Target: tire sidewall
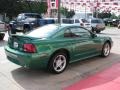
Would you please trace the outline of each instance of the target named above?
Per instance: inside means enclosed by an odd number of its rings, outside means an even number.
[[[107,42],[105,43],[104,43],[101,54],[103,57],[106,57],[110,55],[110,50],[111,48],[109,43]],[[104,50],[105,48],[105,47],[108,43],[109,47],[109,54],[107,55],[106,56]]]
[[[50,72],[58,74],[63,72],[66,68],[68,64],[68,58],[67,54],[66,54],[63,52],[57,52],[59,53],[55,53],[51,58],[48,64],[48,69]],[[66,64],[65,68],[61,71],[59,71],[59,72],[55,70],[53,65],[55,58],[59,55],[64,55],[66,59]]]

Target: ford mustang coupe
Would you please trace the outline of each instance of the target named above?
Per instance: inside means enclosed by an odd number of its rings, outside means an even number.
[[[14,63],[22,66],[28,68],[45,68],[50,71],[57,74],[63,72],[66,68],[68,64],[73,62],[81,60],[95,56],[101,55],[101,56],[105,57],[109,56],[111,47],[112,47],[112,41],[110,37],[99,35],[99,36],[82,27],[75,25],[65,25],[61,24],[61,25],[54,24],[50,24],[50,25],[43,26],[32,31],[24,35],[11,35],[9,38],[7,46],[5,46],[5,50],[8,60],[9,60]]]

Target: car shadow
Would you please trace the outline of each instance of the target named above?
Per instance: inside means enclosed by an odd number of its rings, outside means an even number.
[[[56,90],[56,89],[58,90],[67,86],[73,83],[74,82],[79,81],[79,80],[89,76],[90,75],[100,71],[106,68],[107,67],[109,67],[114,64],[119,62],[120,60],[119,61],[120,56],[119,54],[111,53],[111,55],[110,56],[106,58],[96,57],[80,61],[70,64],[68,67],[63,73],[59,74],[52,74],[48,72],[45,70],[34,70],[22,68],[18,68],[12,71],[11,72],[13,78],[17,84],[18,84],[23,88],[26,90]],[[109,82],[109,80],[108,81],[101,83],[96,84],[99,85]],[[117,77],[112,78],[112,80],[118,77],[120,76],[115,76]]]

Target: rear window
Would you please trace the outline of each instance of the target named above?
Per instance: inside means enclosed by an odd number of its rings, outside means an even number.
[[[73,24],[74,22],[74,20],[68,19],[62,19],[62,23],[69,24]]]
[[[85,19],[81,19],[82,22],[84,23],[88,23],[90,22]]]
[[[75,23],[80,23],[78,19],[75,19]]]
[[[101,20],[91,20],[91,23],[103,23],[103,21]]]
[[[43,26],[32,31],[27,34],[27,36],[29,36],[39,38],[46,38],[50,36],[57,31],[58,27],[57,25],[47,25]]]

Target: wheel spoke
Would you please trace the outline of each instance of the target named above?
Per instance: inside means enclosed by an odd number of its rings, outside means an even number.
[[[66,57],[63,55],[60,55],[56,56],[56,58],[54,60],[53,66],[55,71],[59,72],[63,70],[65,68],[66,64]]]
[[[104,47],[104,55],[107,56],[108,56],[110,51],[110,47],[109,44],[106,44]]]

